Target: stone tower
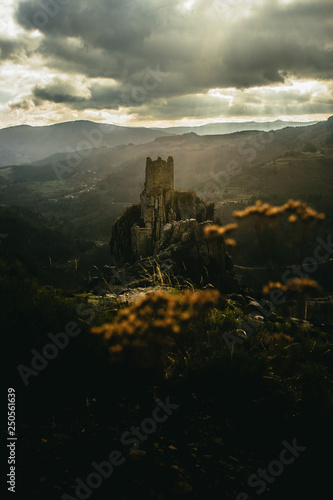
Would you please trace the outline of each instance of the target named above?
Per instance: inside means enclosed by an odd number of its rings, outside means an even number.
[[[145,181],[144,188],[141,194],[141,202],[127,208],[113,225],[110,246],[113,263],[117,265],[132,264],[130,268],[138,278],[143,279],[142,272],[145,268],[150,277],[155,267],[150,258],[158,260],[161,272],[167,274],[169,278],[173,276],[183,278],[199,285],[213,284],[224,290],[230,289],[235,290],[232,263],[226,253],[223,240],[219,241],[207,240],[204,236],[204,225],[213,223],[214,215],[214,205],[206,205],[201,198],[192,191],[181,191],[174,188],[174,164],[172,156],[165,161],[159,157],[154,161],[150,158],[146,159]],[[149,277],[148,282],[152,283]]]
[[[132,252],[137,259],[152,255],[157,251],[164,226],[168,223],[174,221],[176,218],[174,199],[175,195],[174,186],[174,163],[172,157],[168,157],[167,161],[162,160],[159,156],[157,160],[153,161],[148,157],[146,161],[145,182],[143,191],[140,197],[140,202],[141,219],[139,224],[134,224],[131,230],[131,240]]]
[[[149,230],[154,241],[160,240],[162,230],[166,223],[171,222],[175,219],[175,214],[173,209],[174,193],[174,165],[173,158],[169,156],[166,162],[159,157],[156,161],[152,161],[151,158],[147,158],[146,165],[145,182],[144,189],[140,197],[141,203],[141,217],[144,222],[145,228]]]
[[[166,191],[174,189],[174,163],[173,159],[170,155],[166,161],[162,160],[160,156],[156,161],[152,161],[148,156],[146,163],[145,182],[145,186],[144,190],[149,193],[149,192],[153,193],[157,191],[166,190]]]

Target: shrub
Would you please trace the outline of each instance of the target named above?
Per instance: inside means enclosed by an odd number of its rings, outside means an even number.
[[[308,143],[307,142],[303,148],[302,152],[307,153],[305,152],[316,153],[317,149],[315,145],[313,143],[309,142]]]
[[[219,292],[212,290],[207,290],[199,293],[187,291],[179,297],[158,292],[150,294],[127,308],[119,312],[113,323],[93,328],[92,332],[96,334],[102,334],[109,352],[111,362],[122,365],[135,370],[149,372],[158,377],[163,377],[167,356],[171,348],[176,345],[183,352],[185,348],[184,339],[190,333],[193,322],[199,330],[206,317],[206,311],[218,301]]]

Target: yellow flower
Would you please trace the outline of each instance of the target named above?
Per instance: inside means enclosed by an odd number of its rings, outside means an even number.
[[[289,216],[288,221],[291,223],[295,223],[297,220],[297,216],[294,214],[293,214]]]
[[[109,348],[109,352],[112,354],[114,353],[118,353],[123,351],[123,347],[119,344],[112,346]]]
[[[236,240],[232,238],[229,238],[225,240],[226,245],[235,247],[237,245]]]

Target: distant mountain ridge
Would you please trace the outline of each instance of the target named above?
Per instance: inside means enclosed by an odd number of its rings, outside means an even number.
[[[207,175],[225,169],[230,162],[236,162],[243,167],[253,163],[262,164],[284,155],[288,151],[301,152],[305,145],[310,143],[319,150],[329,142],[333,144],[333,116],[326,121],[303,127],[288,127],[270,132],[252,130],[223,134],[199,135],[193,132],[182,134],[168,134],[156,137],[153,141],[136,144],[131,143],[113,146],[97,146],[101,140],[102,134],[98,127],[80,129],[90,135],[90,140],[77,142],[78,152],[67,146],[67,151],[55,153],[34,162],[0,166],[0,186],[13,182],[42,181],[50,181],[62,178],[69,178],[78,173],[101,176],[117,171],[125,175],[127,187],[131,186],[145,163],[147,156],[153,157],[173,155],[178,166],[175,173],[179,187],[186,190],[189,185],[195,190],[198,178],[204,180]],[[63,123],[51,127],[58,127],[63,132]],[[85,136],[82,133],[75,138]]]
[[[275,121],[275,122],[212,123],[196,127],[171,127],[163,129],[159,128],[129,127],[80,120],[61,123],[45,126],[36,126],[22,125],[5,128],[0,130],[0,166],[30,164],[47,158],[55,154],[103,147],[112,147],[131,144],[137,145],[149,143],[160,137],[166,137],[174,135],[181,135],[187,133],[194,133],[198,135],[218,135],[250,130],[270,131],[290,127],[306,126],[313,123]]]
[[[288,127],[299,127],[313,125],[319,122],[318,121],[306,122],[292,122],[280,120],[278,120],[271,122],[257,122],[253,121],[247,122],[225,122],[211,123],[199,126],[183,127],[168,127],[160,130],[178,134],[191,133],[195,133],[198,135],[205,135],[228,134],[243,131],[248,131],[253,130],[270,132],[269,131],[279,130]]]
[[[89,121],[74,121],[44,126],[35,126],[23,125],[0,129],[0,166],[29,164],[55,154],[102,147],[113,147],[122,144],[141,144],[151,142],[157,137],[170,135],[166,132],[147,128],[127,127],[97,123]]]

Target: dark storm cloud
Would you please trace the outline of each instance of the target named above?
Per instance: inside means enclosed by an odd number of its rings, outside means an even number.
[[[17,21],[30,30],[36,25],[43,36],[37,49],[48,67],[70,74],[81,74],[88,78],[101,78],[112,79],[112,84],[100,86],[92,82],[90,86],[90,97],[79,97],[73,93],[52,92],[46,87],[39,87],[33,91],[36,98],[66,103],[78,109],[93,108],[144,107],[155,100],[158,109],[158,99],[168,99],[206,92],[210,89],[234,87],[242,89],[285,82],[286,77],[317,79],[333,79],[333,53],[331,40],[333,9],[332,0],[320,0],[313,2],[305,0],[282,5],[278,0],[268,0],[260,6],[253,7],[245,17],[241,11],[234,7],[234,15],[226,21],[215,15],[214,8],[216,0],[197,1],[192,12],[180,11],[178,1],[170,0],[166,7],[165,0],[45,0],[44,4],[54,14],[41,13],[41,0],[19,2],[16,14]],[[147,66],[154,69],[159,67],[164,76],[156,87],[149,89],[144,100],[128,98],[138,86],[142,86]],[[187,99],[181,116],[186,116]]]
[[[132,110],[137,118],[145,118],[153,120],[155,116],[161,116],[166,120],[182,119],[185,115],[188,118],[204,118],[208,116],[212,118],[228,112],[228,103],[216,97],[210,96],[196,96],[188,95],[186,96],[177,97],[165,100],[166,99],[155,100],[154,102],[145,104],[137,109],[132,109]]]
[[[34,42],[30,40],[24,35],[16,38],[17,39],[7,38],[2,34],[0,37],[0,61],[10,61],[19,62],[29,55],[30,55],[34,48]]]
[[[88,103],[90,108],[101,109],[114,109],[136,107],[140,106],[149,99],[149,93],[157,88],[161,83],[163,76],[157,67],[154,69],[147,66],[141,76],[140,83],[142,84],[134,86],[126,84],[122,85],[107,79],[99,81],[94,81],[86,79],[77,79],[74,81],[68,78],[61,78],[55,77],[46,85],[42,86],[38,85],[34,87],[32,93],[35,104],[38,105],[44,100],[56,103],[62,103],[78,110],[86,109]]]
[[[87,101],[90,96],[90,94],[78,88],[78,86],[68,81],[65,81],[58,78],[55,78],[51,83],[44,87],[36,86],[33,90],[33,97],[35,98],[35,102],[37,105],[41,99],[41,101],[45,100],[50,101],[56,103],[74,103],[83,102]]]
[[[11,41],[1,36],[0,41],[0,56],[1,60],[6,60],[11,59],[17,54],[18,44]]]
[[[333,75],[333,54],[332,35],[333,5],[331,0],[320,0],[316,2],[305,1],[281,6],[275,1],[266,2],[263,8],[256,10],[252,15],[234,26],[233,31],[235,43],[232,50],[226,56],[224,62],[231,71],[238,68],[254,73],[258,72],[276,82],[282,79],[283,72],[301,77],[312,78],[331,79]]]
[[[141,44],[145,38],[149,36],[153,28],[156,17],[156,12],[152,5],[153,1],[113,0],[100,0],[96,1],[84,0],[31,0],[19,2],[16,14],[17,21],[24,27],[28,29],[37,29],[49,37],[71,37],[84,39],[87,45],[107,50],[118,50],[122,52]],[[45,5],[45,10],[40,6]]]

